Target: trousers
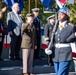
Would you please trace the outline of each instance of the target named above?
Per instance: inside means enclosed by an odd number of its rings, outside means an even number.
[[[22,51],[23,55],[22,53],[23,59],[23,73],[32,73],[33,60],[34,54],[34,50],[32,49],[22,49]]]
[[[70,65],[71,61],[66,61],[62,62],[54,62],[54,66],[56,74],[57,75],[68,75]]]

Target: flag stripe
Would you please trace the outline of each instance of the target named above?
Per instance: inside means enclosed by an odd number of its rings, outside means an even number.
[[[63,7],[63,4],[58,0],[56,0],[57,5],[61,8]]]
[[[19,12],[20,14],[24,7],[24,0],[4,0],[4,1],[12,10],[12,5],[17,2],[18,4],[19,2],[20,7],[20,11]]]
[[[5,4],[6,3],[11,9],[13,4],[14,4],[14,0],[4,0]]]
[[[51,3],[52,5],[53,0],[41,0],[42,4],[49,9],[50,9]]]
[[[67,0],[59,0],[60,2],[64,4],[64,2],[65,4]]]
[[[76,53],[74,52],[72,52],[72,57],[76,57]]]
[[[2,47],[6,48],[10,48],[10,44],[4,44],[4,46]]]

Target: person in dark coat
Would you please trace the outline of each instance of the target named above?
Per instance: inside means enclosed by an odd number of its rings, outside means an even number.
[[[41,42],[41,31],[40,22],[40,18],[38,17],[39,13],[39,8],[34,8],[33,10],[32,8],[33,15],[34,13],[34,25],[36,30],[36,34],[37,44],[37,48],[34,53],[34,59],[39,59],[40,58],[39,55]]]
[[[50,49],[52,50],[53,54],[53,58],[54,66],[56,74],[57,75],[68,75],[69,70],[71,61],[72,61],[72,54],[71,43],[75,42],[74,38],[75,39],[76,38],[75,33],[75,31],[74,26],[69,24],[68,21],[70,17],[70,12],[68,8],[66,7],[62,7],[64,8],[60,8],[58,12],[58,22],[59,20],[58,25],[56,29],[53,41],[54,46],[53,47],[49,46],[52,47]]]
[[[51,39],[52,30],[54,26],[55,22],[55,15],[51,15],[53,16],[50,16],[46,19],[50,21],[45,25],[45,29],[44,31],[45,39],[48,46]],[[53,65],[52,56],[53,55],[49,55],[48,58],[48,62],[49,66],[52,66]]]
[[[0,11],[0,61],[4,59],[1,58],[3,47],[4,37],[5,33],[5,29],[4,24],[2,20],[3,13],[4,12]]]
[[[8,35],[9,34],[11,38],[10,49],[11,50],[10,53],[10,60],[22,60],[20,58],[20,54],[19,54],[21,47],[20,48],[21,44],[22,36],[21,28],[23,21],[22,22],[22,18],[23,17],[19,16],[18,11],[19,13],[19,4],[18,3],[14,3],[12,7],[12,11],[8,13],[7,18],[8,31]]]

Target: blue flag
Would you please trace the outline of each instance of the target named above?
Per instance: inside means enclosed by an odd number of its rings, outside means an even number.
[[[50,9],[51,3],[52,5],[53,0],[41,0],[42,4],[49,9]]]
[[[14,4],[14,0],[4,0],[5,4],[6,3],[11,9],[13,4]]]
[[[12,10],[12,5],[17,2],[18,4],[19,2],[20,11],[19,12],[20,14],[24,7],[24,0],[4,0],[4,1]]]
[[[24,0],[14,0],[15,4],[16,2],[19,3],[20,10],[19,13],[23,10],[24,6]]]

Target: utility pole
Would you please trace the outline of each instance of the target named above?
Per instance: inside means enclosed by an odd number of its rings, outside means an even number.
[[[30,0],[28,0],[28,13],[30,13]]]
[[[0,0],[0,10],[2,6],[2,0]]]
[[[37,8],[37,0],[35,0],[35,8]]]

